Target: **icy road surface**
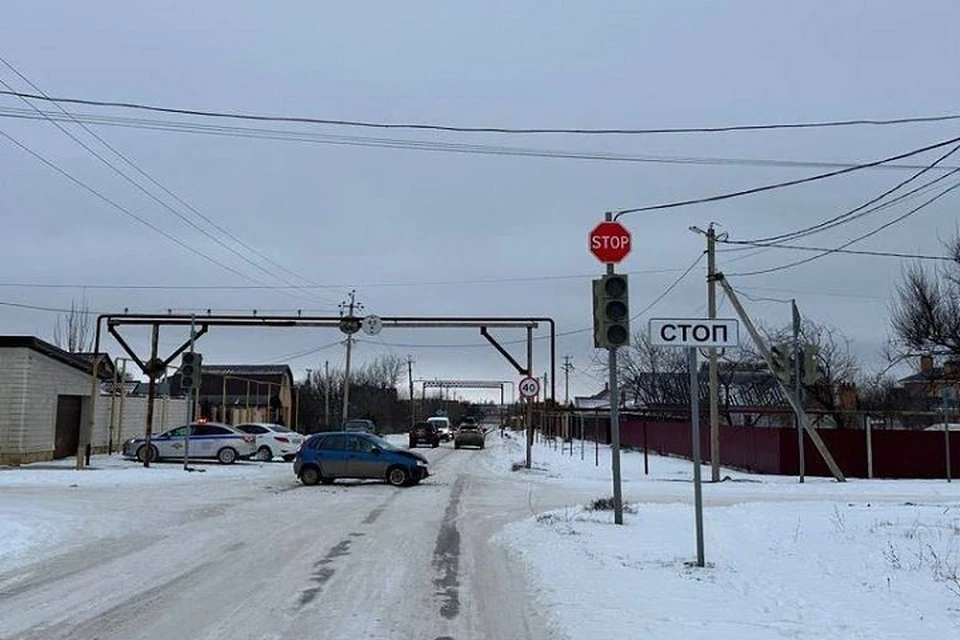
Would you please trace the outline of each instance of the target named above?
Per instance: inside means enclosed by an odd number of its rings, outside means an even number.
[[[7,548],[0,546],[0,638],[143,639],[418,638],[559,638],[533,603],[521,564],[509,561],[505,550],[491,540],[504,524],[568,502],[568,493],[557,486],[542,486],[496,469],[494,450],[458,450],[446,442],[439,449],[417,449],[430,459],[433,475],[417,487],[398,489],[378,483],[341,481],[329,486],[305,487],[294,479],[290,464],[197,465],[207,472],[188,475],[177,464],[163,463],[149,470],[103,457],[100,462],[118,468],[83,472],[52,470],[0,472],[0,506]],[[14,548],[16,520],[14,514],[32,537]],[[488,440],[496,448],[500,437],[493,433]]]

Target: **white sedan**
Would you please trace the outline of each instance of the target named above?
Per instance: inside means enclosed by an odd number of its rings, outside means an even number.
[[[245,423],[234,426],[238,430],[256,437],[256,449],[255,460],[268,461],[280,456],[286,461],[292,461],[304,440],[303,436],[282,425],[270,423]]]

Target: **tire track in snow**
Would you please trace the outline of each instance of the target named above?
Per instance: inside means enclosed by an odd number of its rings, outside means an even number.
[[[460,611],[459,588],[459,569],[461,545],[461,539],[456,520],[463,486],[463,478],[459,475],[454,484],[438,535],[434,552],[433,565],[438,574],[434,581],[435,593],[441,604],[440,613],[443,618],[449,620],[458,616]]]

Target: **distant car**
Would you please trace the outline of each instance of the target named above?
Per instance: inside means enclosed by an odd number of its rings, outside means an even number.
[[[189,429],[189,455],[191,459],[211,458],[216,459],[222,464],[231,464],[240,459],[249,459],[256,451],[256,437],[238,430],[228,425],[211,422],[202,422],[178,427],[152,437],[149,451],[144,437],[134,438],[126,441],[123,446],[123,455],[144,462],[148,457],[152,461],[173,458],[182,459]]]
[[[372,420],[364,419],[351,419],[344,422],[342,430],[346,432],[376,434],[376,428],[375,424]]]
[[[409,448],[414,448],[421,444],[427,444],[434,448],[439,446],[441,437],[436,422],[427,421],[423,422],[418,422],[413,425],[409,432]]]
[[[434,416],[427,419],[426,421],[436,426],[440,437],[440,441],[449,441],[452,437],[452,430],[449,418],[442,416]]]
[[[297,451],[304,440],[303,436],[284,426],[271,423],[245,423],[236,425],[237,430],[256,436],[256,448],[255,459],[263,461],[268,461],[280,456],[287,462],[292,461]]]
[[[309,437],[297,453],[293,465],[294,474],[304,485],[329,484],[340,478],[381,479],[394,486],[409,486],[417,483],[429,476],[428,461],[420,454],[406,450],[372,434],[352,432],[332,432],[316,434]]]
[[[455,450],[465,446],[474,446],[483,449],[485,445],[485,433],[481,428],[474,424],[461,424],[454,438],[454,444]]]

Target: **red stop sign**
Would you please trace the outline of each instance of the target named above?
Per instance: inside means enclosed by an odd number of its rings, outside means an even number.
[[[603,263],[618,263],[629,254],[631,246],[631,236],[628,230],[618,222],[600,222],[590,233],[588,237],[590,252]]]

